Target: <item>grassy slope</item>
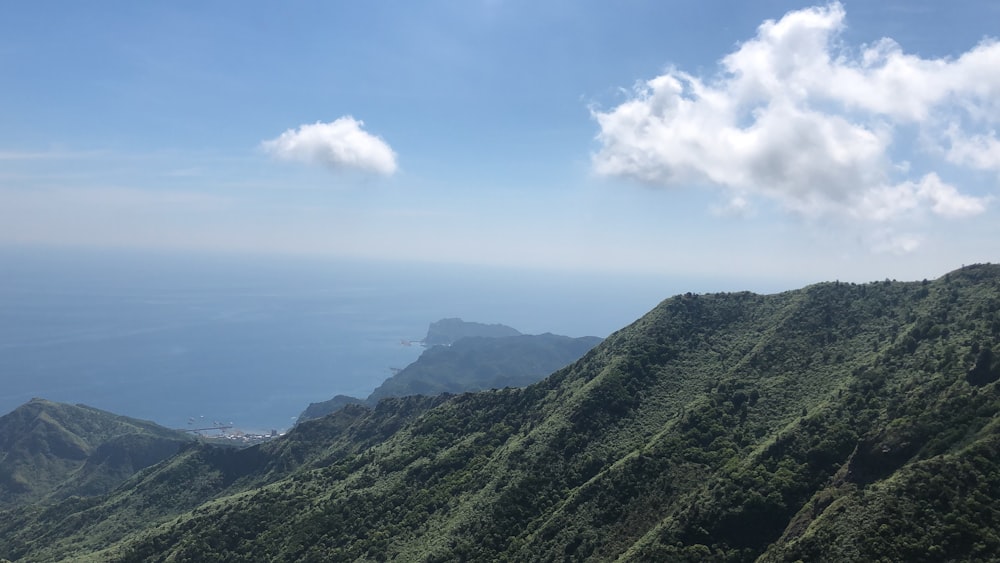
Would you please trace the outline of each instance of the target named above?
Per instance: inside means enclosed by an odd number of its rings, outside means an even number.
[[[304,471],[313,466],[324,466],[354,455],[388,438],[420,413],[443,402],[445,398],[414,397],[406,400],[389,399],[375,409],[349,407],[325,418],[301,424],[282,439],[243,449],[193,442],[177,455],[137,474],[107,495],[87,498],[73,497],[52,505],[33,505],[0,514],[0,556],[15,559],[28,556],[33,560],[61,561],[98,552],[137,530],[171,521],[189,511],[202,512],[198,507],[217,498],[263,487],[296,471]],[[97,555],[96,560],[105,560],[105,556]]]
[[[47,497],[63,498],[75,494],[97,494],[106,492],[137,470],[173,455],[183,443],[192,440],[189,436],[148,422],[117,415],[82,405],[70,405],[35,399],[0,418],[0,508],[8,508],[38,501]]]
[[[101,558],[124,560],[383,560],[721,560],[892,560],[920,558],[971,560],[997,550],[993,500],[998,492],[995,427],[1000,398],[995,381],[1000,365],[985,350],[1000,352],[1000,267],[974,265],[930,283],[821,284],[769,297],[750,294],[688,295],[671,298],[585,355],[581,360],[529,388],[460,395],[433,405],[388,404],[381,417],[407,412],[378,432],[316,431],[297,446],[310,452],[295,458],[270,452],[259,468],[212,492],[210,502],[168,510],[148,527],[123,524],[110,509],[102,517],[123,527]],[[0,556],[31,554],[37,560],[56,559],[70,552],[23,544],[17,551],[0,541]],[[0,534],[20,537],[46,520],[35,513]],[[65,546],[88,534],[86,526],[49,539]],[[136,488],[117,490],[123,498],[149,499]],[[362,415],[346,427],[376,423]],[[299,460],[278,468],[272,460]]]

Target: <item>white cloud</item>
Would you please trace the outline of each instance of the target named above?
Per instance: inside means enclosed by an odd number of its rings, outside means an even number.
[[[925,176],[918,182],[907,181],[891,187],[877,187],[864,193],[856,210],[857,215],[862,218],[878,221],[886,221],[926,207],[933,214],[947,218],[959,218],[977,215],[985,211],[989,198],[979,198],[961,194],[954,186],[944,183],[934,172]]]
[[[397,169],[396,154],[384,140],[363,130],[364,123],[348,115],[327,123],[304,124],[297,129],[289,129],[276,138],[262,143],[262,148],[279,159],[324,165],[336,170],[355,169],[391,176]]]
[[[960,194],[955,187],[944,183],[933,173],[923,178],[917,188],[916,193],[917,198],[925,200],[931,205],[931,210],[936,214],[951,218],[959,218],[977,215],[985,211],[987,203],[990,198],[979,198]]]
[[[868,242],[871,249],[875,254],[887,254],[902,255],[910,253],[916,250],[920,245],[922,241],[921,237],[911,234],[899,234],[890,229],[881,229],[875,231],[869,238]]]
[[[751,202],[739,194],[731,196],[725,204],[713,206],[712,211],[715,215],[723,217],[747,217],[753,215],[753,208]]]
[[[997,138],[995,131],[991,131],[987,134],[964,136],[953,126],[949,130],[950,146],[947,152],[947,159],[954,164],[980,169],[1000,172],[1000,142]]]
[[[721,188],[742,199],[755,197],[774,201],[787,210],[809,217],[832,215],[879,222],[927,212],[942,217],[964,217],[984,212],[989,199],[962,193],[933,172],[911,179],[909,160],[893,161],[894,142],[901,127],[915,127],[924,139],[932,139],[932,149],[959,166],[1000,171],[1000,142],[990,125],[1000,122],[1000,43],[987,40],[955,59],[926,59],[906,53],[890,38],[854,51],[842,47],[837,36],[845,28],[845,11],[838,2],[789,13],[779,20],[763,22],[756,36],[720,60],[720,72],[708,80],[674,69],[634,87],[626,101],[607,111],[591,110],[600,128],[593,166],[599,174],[629,177],[648,184],[671,186],[706,184]],[[893,247],[910,248],[917,242],[912,237]]]

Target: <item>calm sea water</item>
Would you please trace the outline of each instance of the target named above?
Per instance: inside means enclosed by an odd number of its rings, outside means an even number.
[[[402,346],[401,341],[422,338],[430,322],[446,317],[514,326],[523,332],[604,336],[634,320],[663,298],[691,288],[680,282],[542,274],[491,269],[337,261],[192,256],[117,252],[2,249],[0,261],[0,415],[35,397],[84,404],[182,429],[218,421],[246,430],[286,429],[308,404],[342,394],[364,397],[391,374],[390,368],[403,367],[418,357],[422,348]]]

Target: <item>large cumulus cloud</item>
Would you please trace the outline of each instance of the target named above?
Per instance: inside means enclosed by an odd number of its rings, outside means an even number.
[[[721,187],[733,201],[744,205],[748,198],[774,201],[787,210],[807,216],[835,215],[884,224],[900,218],[927,215],[954,218],[979,214],[987,209],[988,198],[966,193],[944,180],[945,174],[927,170],[911,176],[909,163],[893,153],[903,134],[920,139],[904,139],[954,168],[1000,171],[1000,145],[994,129],[1000,119],[1000,42],[985,40],[955,59],[927,59],[906,53],[890,38],[853,50],[845,48],[838,40],[847,16],[839,3],[790,12],[778,21],[765,21],[756,36],[720,60],[718,74],[705,79],[672,67],[662,75],[636,85],[622,104],[607,110],[591,110],[599,126],[599,149],[593,156],[593,166],[599,174],[629,177],[655,186],[706,185]]]

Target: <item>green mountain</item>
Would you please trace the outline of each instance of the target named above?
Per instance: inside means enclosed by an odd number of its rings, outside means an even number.
[[[930,282],[825,283],[771,296],[747,293],[675,296],[586,353],[580,360],[527,388],[385,400],[372,410],[350,405],[333,415],[299,425],[283,439],[245,450],[225,451],[202,443],[139,473],[107,496],[26,507],[0,514],[0,557],[41,561],[78,557],[114,561],[551,561],[992,561],[1000,551],[1000,387],[1000,266],[976,264]]]
[[[521,387],[536,382],[556,370],[578,359],[602,340],[596,337],[573,338],[545,333],[540,335],[525,335],[493,337],[464,337],[447,346],[434,346],[424,351],[418,359],[386,380],[363,401],[349,396],[339,395],[327,401],[310,404],[297,419],[301,422],[330,414],[349,404],[366,404],[372,407],[384,398],[414,395],[435,395],[445,393],[458,393],[508,387]],[[488,327],[503,325],[478,325]]]
[[[73,495],[92,495],[105,493],[136,471],[176,454],[181,445],[192,440],[189,435],[161,427],[153,423],[117,415],[82,405],[61,404],[39,399],[35,399],[0,418],[0,508],[10,507],[50,498],[63,498]]]
[[[187,444],[177,455],[137,473],[105,496],[71,497],[55,503],[37,503],[0,513],[0,560],[63,561],[76,558],[105,561],[118,551],[116,545],[136,532],[186,520],[190,515],[203,513],[202,504],[265,489],[295,473],[311,471],[363,455],[366,450],[386,440],[426,411],[447,401],[447,396],[383,400],[375,409],[353,404],[321,419],[304,422],[282,438],[243,449],[221,446],[201,441]]]

